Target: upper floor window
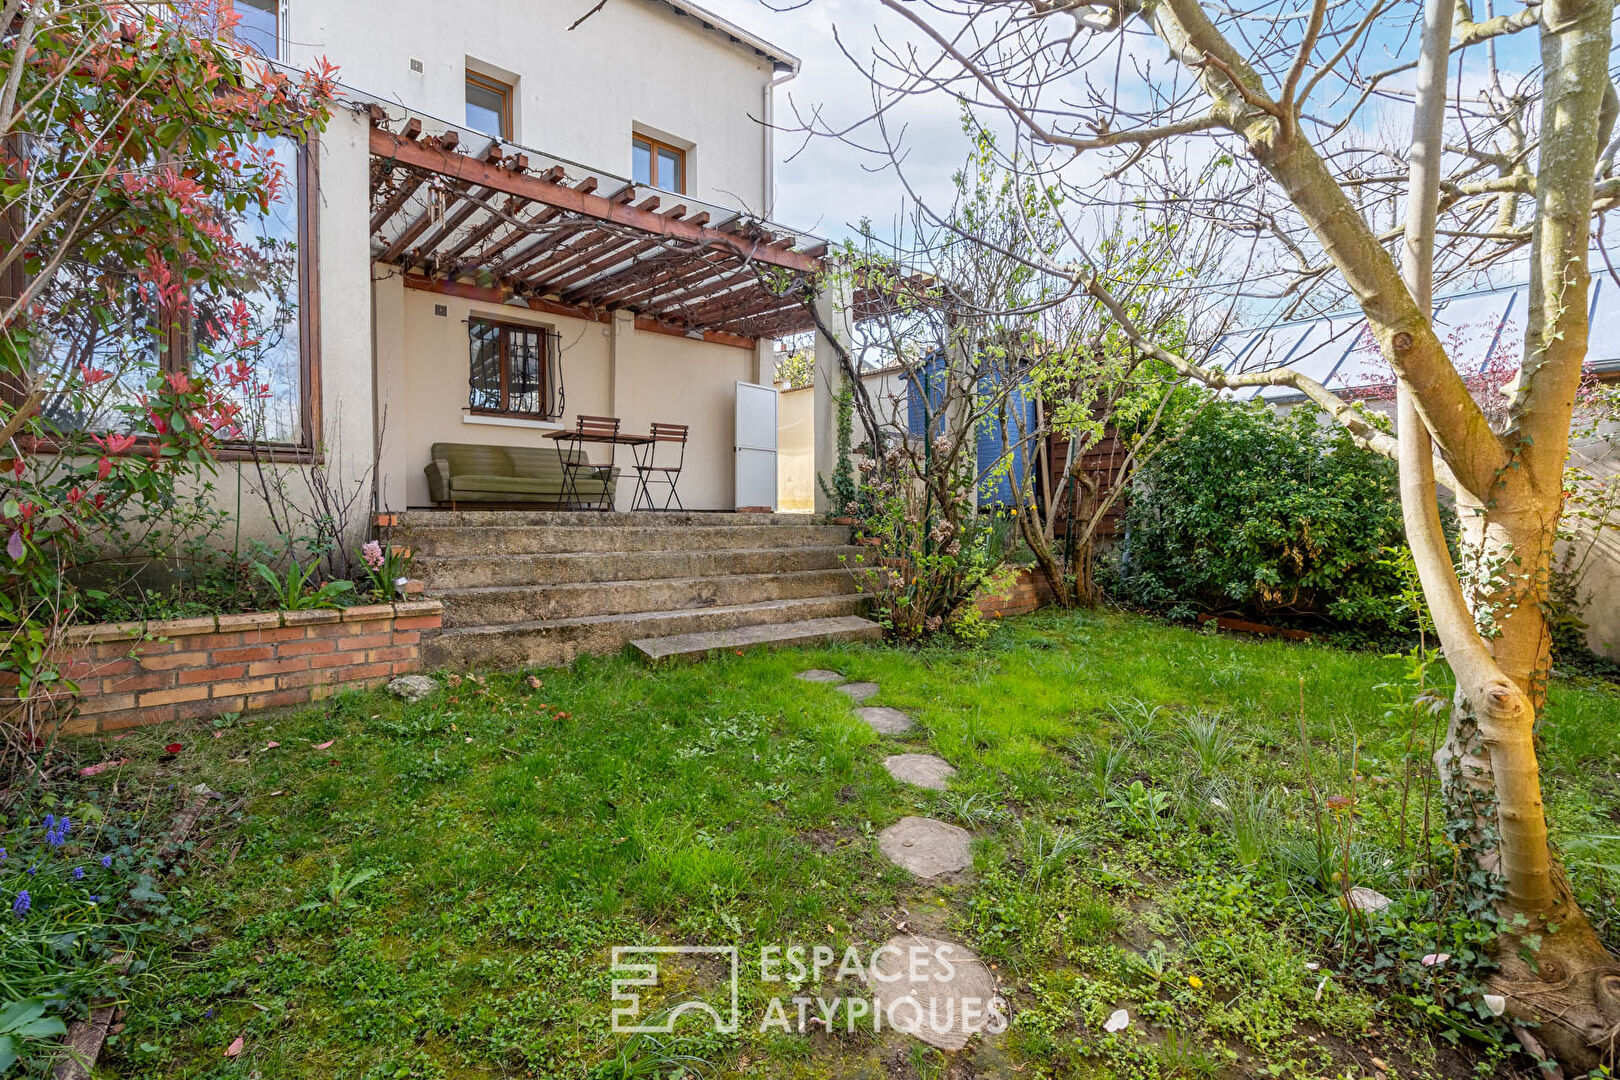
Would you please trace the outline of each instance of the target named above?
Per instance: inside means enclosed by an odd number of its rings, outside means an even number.
[[[466,124],[471,129],[496,138],[507,140],[512,139],[512,86],[490,77],[470,71],[466,72]]]
[[[240,45],[270,59],[280,59],[279,0],[229,0],[238,20],[233,31],[235,41]]]
[[[642,135],[635,135],[633,141],[632,181],[637,185],[648,186],[672,193],[684,193],[686,189],[686,152],[679,148]]]

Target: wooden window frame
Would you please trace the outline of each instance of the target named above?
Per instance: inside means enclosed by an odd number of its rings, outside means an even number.
[[[556,327],[546,324],[518,322],[480,314],[470,314],[467,320],[470,351],[472,330],[475,323],[497,329],[501,408],[494,409],[474,407],[471,403],[471,356],[469,350],[469,397],[466,411],[471,415],[550,422],[558,415],[553,409],[554,364],[560,363],[560,356],[554,354],[554,349],[560,350]],[[541,407],[538,412],[509,409],[509,386],[511,377],[508,331],[538,334],[543,344],[539,373]]]
[[[317,201],[313,196],[319,189],[317,143],[300,143],[295,180],[300,201],[298,218],[300,378],[301,433],[298,442],[259,442],[238,439],[219,443],[214,458],[221,461],[266,460],[279,463],[319,463],[322,459],[321,367],[318,260],[315,252],[318,230]],[[188,370],[191,356],[191,327],[172,310],[160,313],[159,333],[164,349],[159,364],[162,371]],[[36,440],[29,445],[37,452],[52,452],[60,446]],[[137,446],[149,446],[152,440],[142,437]]]
[[[668,151],[676,157],[680,164],[679,186],[673,190],[671,194],[686,194],[688,165],[686,149],[635,131],[632,136],[632,152],[638,143],[647,146],[649,153],[649,187],[656,190],[667,190],[659,187],[658,180],[659,150]]]
[[[275,61],[281,61],[282,21],[281,0],[272,0],[271,7],[271,12],[275,21],[274,32],[275,54],[266,58]],[[232,11],[236,10],[239,0],[227,0]],[[233,27],[230,33],[230,41],[234,44],[238,44]],[[237,46],[246,50],[250,47],[243,45]]]
[[[464,95],[464,109],[466,104],[466,88],[475,86],[483,90],[497,94],[501,98],[500,121],[500,131],[496,133],[488,133],[491,137],[513,142],[513,102],[515,94],[514,86],[497,78],[467,68],[465,72]]]

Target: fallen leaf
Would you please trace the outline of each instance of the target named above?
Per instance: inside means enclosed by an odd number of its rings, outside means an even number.
[[[177,743],[166,744],[165,749],[165,753],[174,754],[179,753],[184,749],[183,744]]]
[[[1111,1014],[1103,1026],[1104,1030],[1111,1033],[1120,1031],[1128,1027],[1130,1020],[1129,1012],[1124,1009],[1119,1009]]]
[[[128,763],[129,759],[125,758],[120,758],[85,767],[79,770],[79,775],[87,777],[96,775],[111,768],[119,767]]]
[[[324,750],[329,748],[334,745],[335,740],[329,740],[320,744],[314,744],[313,748],[317,750]]]
[[[212,738],[218,739],[223,737],[223,731],[217,731],[212,732]]]
[[[529,675],[526,681],[530,688],[537,690],[543,686],[543,682],[535,675]]]
[[[267,750],[277,748],[280,746],[279,742],[273,741],[269,741],[265,748]]]
[[[242,1036],[238,1036],[229,1046],[224,1053],[226,1057],[231,1058],[239,1056],[244,1048],[244,1040]]]

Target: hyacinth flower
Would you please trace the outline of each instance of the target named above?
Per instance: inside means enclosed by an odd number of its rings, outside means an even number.
[[[44,822],[47,830],[46,835],[47,843],[53,847],[63,846],[71,829],[71,819],[64,815],[59,820],[52,815],[46,815]]]
[[[15,898],[12,908],[15,917],[21,918],[31,909],[31,893],[27,890],[20,890]]]

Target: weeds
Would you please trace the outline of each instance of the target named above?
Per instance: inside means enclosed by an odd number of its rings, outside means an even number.
[[[1219,716],[1199,712],[1188,718],[1181,731],[1182,742],[1192,756],[1201,775],[1211,778],[1219,775],[1229,767],[1240,751],[1240,742],[1230,731],[1229,724]]]

